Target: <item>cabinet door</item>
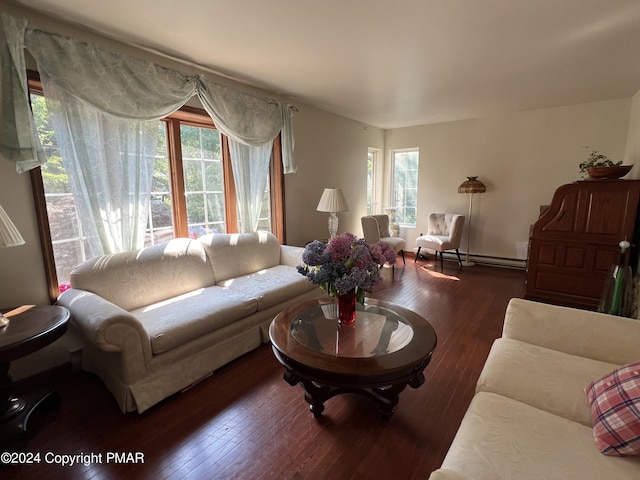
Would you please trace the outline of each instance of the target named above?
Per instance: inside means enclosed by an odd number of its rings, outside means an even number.
[[[556,190],[552,203],[533,226],[530,240],[526,292],[527,298],[583,308],[595,309],[598,305],[605,279],[611,265],[617,263],[619,258],[619,242],[626,239],[633,242],[638,203],[640,196],[640,181],[584,181],[562,186]]]

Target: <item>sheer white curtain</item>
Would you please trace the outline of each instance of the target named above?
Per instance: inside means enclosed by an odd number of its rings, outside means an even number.
[[[258,184],[265,185],[264,162],[275,137],[281,132],[284,173],[295,172],[290,106],[271,99],[241,92],[231,87],[209,82],[203,75],[189,75],[142,60],[104,49],[96,45],[57,35],[29,25],[27,21],[2,14],[0,26],[0,72],[2,83],[0,95],[0,154],[16,164],[17,170],[23,172],[46,162],[40,146],[29,106],[25,70],[24,49],[28,49],[36,61],[42,78],[46,96],[56,95],[70,105],[60,112],[55,127],[58,139],[66,144],[64,161],[85,172],[76,180],[85,182],[85,186],[76,185],[74,190],[91,192],[111,184],[114,189],[125,188],[124,183],[117,187],[115,181],[104,182],[97,163],[104,162],[106,170],[131,179],[135,176],[123,174],[136,168],[143,169],[134,180],[135,195],[144,195],[147,163],[151,145],[147,138],[147,127],[138,122],[157,119],[174,112],[196,93],[219,130],[235,142],[233,158],[243,230],[256,223],[255,216],[264,188],[258,193]],[[99,207],[94,203],[85,210],[105,226],[94,228],[100,238],[100,230],[111,230],[104,223],[118,223],[120,240],[103,240],[105,250],[125,247],[131,242],[123,238],[140,238],[131,226],[124,228],[122,221],[126,209],[111,202]],[[135,120],[128,125],[107,116]],[[88,127],[90,117],[100,131]],[[106,214],[102,209],[109,207],[119,212]],[[95,145],[101,145],[105,152],[98,152]],[[114,197],[105,193],[104,198]]]
[[[149,214],[152,179],[159,132],[159,121],[143,121],[121,118],[102,112],[59,88],[45,76],[42,76],[47,103],[58,146],[72,191],[75,204],[91,256],[136,250],[144,246],[145,232]]]
[[[228,136],[238,205],[239,232],[253,232],[257,230],[260,213],[264,197],[264,193],[269,177],[269,166],[274,138],[282,132],[283,152],[283,168],[286,173],[293,173],[296,169],[293,159],[293,137],[291,129],[291,110],[290,106],[252,96],[226,86],[214,84],[210,85],[202,81],[197,92],[199,98],[221,132]]]
[[[263,202],[264,194],[269,176],[269,169],[272,147],[270,143],[255,147],[243,144],[230,138],[229,143],[235,184],[238,198],[242,198],[244,202],[238,202],[239,232],[244,233],[255,232],[258,228],[259,217]]]

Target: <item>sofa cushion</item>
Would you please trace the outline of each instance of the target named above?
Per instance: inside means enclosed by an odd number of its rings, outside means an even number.
[[[608,363],[576,356],[550,349],[507,338],[500,338],[495,341],[478,381],[476,390],[497,393],[528,404],[537,408],[562,416],[590,427],[592,426],[591,411],[584,395],[584,388],[589,382],[610,372],[619,366]]]
[[[262,231],[253,233],[233,234],[211,234],[203,236],[198,239],[202,244],[211,263],[217,282],[246,275],[266,269],[280,264],[281,247],[277,239],[272,233]]]
[[[257,300],[258,304],[258,310],[263,310],[286,301],[295,296],[303,294],[314,289],[320,289],[317,285],[311,284],[306,278],[299,274],[295,268],[278,264],[277,266],[262,270],[258,272],[220,282],[218,285],[227,288],[238,291]]]
[[[640,478],[640,457],[611,457],[600,454],[594,444],[591,428],[570,420],[530,406],[512,399],[491,393],[481,392],[474,396],[442,465],[444,469],[453,470],[476,480],[512,480],[573,479],[588,480]]]
[[[73,288],[92,292],[128,311],[201,288],[214,285],[215,281],[212,270],[204,249],[198,241],[185,238],[177,238],[169,241],[136,251],[112,254],[90,259],[75,267],[70,274],[70,281]]]
[[[417,247],[425,248],[438,251],[442,250],[446,250],[450,245],[448,236],[430,235],[422,235],[417,238],[415,243]]]
[[[177,347],[209,333],[255,312],[257,308],[257,301],[237,291],[215,286],[199,289],[130,312],[139,319],[148,333],[151,342],[153,354],[157,355]]]
[[[607,455],[640,455],[640,361],[619,368],[602,378],[590,383],[585,390],[592,409],[594,437],[601,452]]]
[[[548,304],[513,297],[509,302],[505,315],[502,336],[582,357],[608,362],[620,366],[638,360],[638,347],[640,343],[640,322],[634,319],[567,307]]]

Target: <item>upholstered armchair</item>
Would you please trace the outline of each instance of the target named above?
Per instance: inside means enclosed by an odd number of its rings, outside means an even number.
[[[419,256],[422,248],[434,250],[436,262],[439,252],[441,268],[443,268],[443,252],[449,250],[455,250],[460,265],[462,266],[461,258],[458,250],[460,245],[465,218],[463,215],[443,213],[431,213],[428,218],[428,231],[426,235],[420,235],[416,240],[416,245],[418,248],[416,255],[416,261]]]
[[[389,219],[388,215],[381,215],[361,216],[361,220],[363,231],[363,235],[368,244],[373,244],[382,241],[389,245],[393,249],[396,254],[400,253],[403,260],[403,264],[405,263],[404,248],[406,244],[405,239],[398,237],[391,237],[389,230]]]

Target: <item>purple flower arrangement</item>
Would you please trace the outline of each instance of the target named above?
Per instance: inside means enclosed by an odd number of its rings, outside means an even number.
[[[317,284],[331,296],[342,295],[356,288],[356,300],[363,305],[365,292],[371,292],[373,288],[381,282],[380,267],[386,263],[395,264],[396,253],[384,241],[369,245],[365,240],[350,233],[344,233],[334,237],[327,243],[316,240],[307,245],[302,255],[303,264],[297,267],[299,273],[306,276],[311,284]]]

